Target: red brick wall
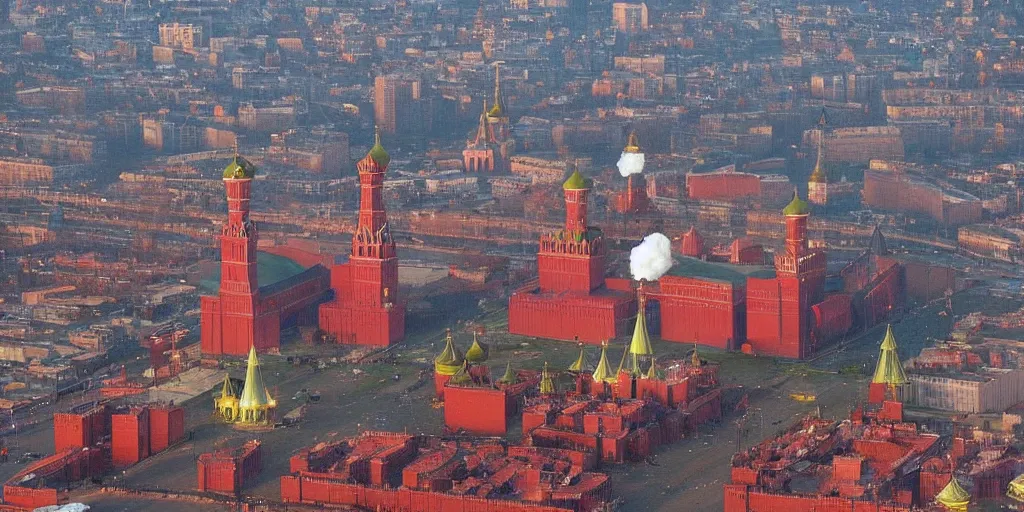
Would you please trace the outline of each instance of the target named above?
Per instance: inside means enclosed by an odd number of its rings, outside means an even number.
[[[444,410],[445,426],[452,431],[463,430],[477,435],[502,436],[506,433],[507,425],[507,397],[504,391],[493,389],[450,386],[445,389],[445,405]]]
[[[122,414],[115,414],[111,416],[112,432],[111,446],[112,450],[112,461],[115,467],[123,467],[132,465],[149,456],[149,408],[142,408]]]

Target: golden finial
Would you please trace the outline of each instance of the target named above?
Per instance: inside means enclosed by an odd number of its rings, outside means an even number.
[[[374,128],[375,132],[375,144],[377,145],[381,145],[381,134],[379,126],[375,124]]]
[[[236,134],[232,143],[233,154],[236,158],[239,156],[239,152],[238,139]]]

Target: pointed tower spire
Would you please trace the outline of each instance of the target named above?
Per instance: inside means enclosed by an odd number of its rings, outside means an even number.
[[[827,203],[827,197],[828,179],[823,167],[823,143],[826,133],[825,131],[827,120],[824,108],[818,123],[819,131],[817,143],[817,150],[816,163],[808,182],[808,198],[809,202],[819,205],[823,205]]]
[[[450,383],[459,385],[463,385],[472,383],[472,377],[469,371],[469,365],[468,361],[464,361],[462,365],[458,370],[449,380]]]
[[[616,372],[616,376],[624,371],[626,362],[629,355],[629,346],[627,345],[624,349],[624,351]]]
[[[220,395],[221,399],[222,398],[236,397],[236,391],[234,386],[228,374],[225,375]]]
[[[592,375],[593,382],[614,383],[617,379],[617,374],[612,374],[609,362],[608,364],[607,353],[608,343],[604,342],[602,346],[600,358],[597,366]]]
[[[517,380],[516,372],[513,372],[510,361],[506,364],[506,369],[502,377],[498,379],[497,383],[508,385],[516,384]]]
[[[645,298],[642,292],[638,292],[638,311],[633,336],[629,348],[629,353],[635,357],[640,356],[648,357],[653,356],[653,350],[646,325],[645,314]]]
[[[880,256],[886,255],[889,253],[885,239],[880,230],[880,225],[876,225],[872,233],[869,245],[869,250],[873,255]]]
[[[494,118],[499,118],[505,116],[507,111],[505,105],[501,92],[500,83],[500,69],[501,61],[494,62],[495,70],[494,97],[494,102],[492,107],[488,113],[488,116]]]
[[[691,356],[691,366],[696,367],[701,367],[702,363],[698,353],[698,348],[697,343],[694,343],[694,348],[693,352]]]
[[[886,334],[880,347],[880,352],[878,361],[872,379],[872,384],[885,384],[891,386],[896,386],[906,384],[908,380],[898,356],[896,343],[890,324],[887,328]]]
[[[578,358],[569,366],[568,370],[574,372],[580,373],[585,372],[588,366],[586,362],[586,355],[583,343],[578,341],[578,335],[574,338],[577,342],[580,352]]]
[[[239,401],[239,408],[243,422],[254,422],[266,420],[267,411],[276,407],[276,403],[269,393],[263,380],[259,362],[256,353],[255,346],[251,346],[249,351],[245,381]]]
[[[542,395],[547,394],[553,394],[556,392],[556,388],[555,384],[548,371],[548,364],[546,361],[544,367],[542,374],[542,378],[540,382],[540,392]]]

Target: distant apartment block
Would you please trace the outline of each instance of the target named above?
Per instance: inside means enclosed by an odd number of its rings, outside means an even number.
[[[286,130],[296,125],[296,111],[294,106],[256,106],[251,103],[240,105],[238,111],[238,126],[243,129],[264,132],[273,132]]]
[[[614,25],[620,32],[631,33],[637,33],[645,31],[649,28],[648,9],[646,3],[633,4],[633,3],[617,2],[613,4],[613,13],[612,20]]]
[[[323,128],[310,129],[292,129],[271,135],[271,141],[267,154],[267,159],[272,162],[289,165],[317,173],[323,173],[333,176],[339,176],[351,162],[348,134],[333,132]]]
[[[87,167],[82,164],[70,164],[62,165],[52,164],[37,158],[15,158],[0,158],[0,185],[13,186],[38,185],[51,185],[68,183],[85,173]]]
[[[421,98],[421,82],[418,78],[400,75],[385,75],[376,77],[374,83],[374,115],[377,126],[383,133],[413,133],[418,127],[422,127],[422,112],[419,102]]]
[[[188,51],[202,46],[203,31],[201,26],[189,24],[180,24],[176,22],[174,23],[159,24],[159,35],[160,45],[168,47],[177,48]]]

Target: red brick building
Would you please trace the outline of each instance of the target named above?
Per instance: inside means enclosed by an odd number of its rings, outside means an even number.
[[[398,263],[395,242],[392,236],[382,195],[382,185],[390,157],[381,144],[378,132],[376,143],[370,151],[357,165],[360,182],[360,205],[358,225],[352,239],[352,250],[347,263],[334,265],[331,270],[331,286],[335,298],[319,307],[319,328],[330,334],[338,343],[380,346],[386,346],[401,340],[405,333],[405,306],[398,296]]]
[[[245,485],[253,480],[262,470],[262,457],[261,442],[255,441],[250,441],[239,447],[200,455],[197,463],[198,481],[198,491],[203,492],[216,492],[236,495]]]
[[[509,301],[509,331],[514,334],[564,340],[578,339],[587,343],[599,343],[626,333],[628,318],[633,315],[636,307],[635,298],[629,290],[631,283],[626,280],[606,279],[607,247],[601,230],[587,224],[588,202],[591,184],[575,171],[563,185],[566,208],[565,228],[554,233],[541,235],[538,256],[538,280],[514,292]]]
[[[227,193],[228,217],[220,235],[221,261],[220,285],[217,294],[201,297],[201,344],[203,353],[213,355],[245,355],[253,345],[260,352],[278,350],[280,343],[281,325],[305,310],[313,307],[323,299],[329,283],[326,268],[316,265],[283,280],[260,287],[258,280],[257,244],[259,237],[258,227],[249,217],[255,166],[243,157],[237,155],[222,174]]]
[[[114,467],[128,467],[150,456],[150,445],[149,441],[150,427],[150,412],[148,407],[132,407],[126,410],[111,415],[111,428],[112,432],[111,445],[111,459]]]

